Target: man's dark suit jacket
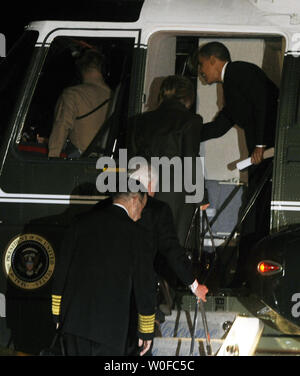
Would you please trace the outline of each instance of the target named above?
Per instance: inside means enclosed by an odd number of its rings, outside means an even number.
[[[251,154],[256,145],[265,145],[268,147],[274,146],[277,111],[278,89],[275,85],[258,66],[247,62],[238,61],[234,62],[229,62],[225,70],[223,86],[225,104],[223,108],[212,122],[204,125],[202,132],[202,140],[219,137],[224,134],[235,124],[239,125],[244,130],[249,153]]]
[[[152,255],[147,250],[147,245],[143,231],[136,223],[131,220],[123,208],[111,204],[101,210],[94,210],[79,218],[69,229],[63,242],[61,250],[56,267],[53,285],[52,306],[56,321],[62,322],[62,331],[105,345],[111,351],[111,355],[123,355],[125,350],[125,343],[128,329],[131,291],[134,291],[137,308],[141,322],[139,338],[149,339],[153,338],[153,332],[148,332],[148,324],[154,323],[155,301],[155,289],[154,274],[151,261]]]

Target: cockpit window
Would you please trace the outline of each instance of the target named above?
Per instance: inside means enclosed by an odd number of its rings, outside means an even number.
[[[8,53],[7,57],[1,60],[0,69],[0,103],[1,111],[0,134],[1,139],[6,128],[10,117],[12,114],[16,98],[23,81],[32,57],[32,53],[39,33],[35,31],[26,31],[19,40]]]
[[[121,118],[127,116],[129,94],[128,94],[134,44],[134,38],[115,38],[65,37],[61,36],[54,39],[49,49],[37,83],[21,134],[18,138],[18,148],[24,157],[77,159],[88,157],[97,157],[109,153],[108,149],[112,147],[112,135],[116,136],[115,126],[120,127]],[[101,76],[97,77],[100,70]]]

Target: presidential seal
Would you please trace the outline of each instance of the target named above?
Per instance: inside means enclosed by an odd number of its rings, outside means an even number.
[[[45,285],[51,277],[53,273],[55,265],[55,254],[53,249],[49,242],[46,239],[39,235],[33,234],[23,234],[15,237],[10,242],[4,253],[4,266],[5,272],[9,279],[15,285],[22,289],[31,290],[37,289]]]

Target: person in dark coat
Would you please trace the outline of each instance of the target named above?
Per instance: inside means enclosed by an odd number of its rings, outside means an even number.
[[[147,198],[145,193],[129,193],[116,194],[113,198],[113,203],[100,210],[93,210],[82,216],[70,227],[63,242],[54,277],[52,297],[52,310],[55,321],[58,323],[66,341],[68,355],[89,355],[112,356],[125,355],[125,348],[129,322],[131,293],[134,293],[138,314],[138,330],[139,344],[143,349],[142,354],[149,349],[154,333],[155,305],[155,286],[153,269],[151,265],[151,253],[147,251],[144,232],[135,222],[139,219]]]
[[[169,279],[169,269],[176,275],[185,286],[189,287],[195,296],[205,302],[208,291],[206,286],[198,282],[197,276],[193,268],[191,260],[188,258],[184,248],[180,245],[174,222],[172,212],[168,204],[155,198],[158,178],[157,170],[146,162],[144,164],[140,164],[138,169],[129,171],[129,176],[133,179],[140,181],[144,187],[147,187],[148,195],[147,203],[138,224],[143,227],[149,236],[148,243],[151,244],[151,250],[155,274],[162,284],[164,279]],[[128,354],[133,355],[137,353],[136,344],[136,315],[132,313],[131,317],[130,328],[128,338]],[[157,321],[163,320],[163,315],[159,308],[160,306],[158,300]],[[132,309],[135,313],[135,307],[133,303]],[[149,351],[144,355],[150,355]]]
[[[146,230],[151,239],[154,269],[158,275],[162,275],[161,264],[160,259],[165,260],[168,265],[181,281],[184,285],[189,286],[198,299],[206,300],[205,296],[208,291],[206,286],[198,283],[191,261],[187,256],[184,247],[180,244],[174,223],[173,215],[169,204],[156,198],[156,192],[158,180],[158,173],[154,166],[149,165],[145,160],[145,163],[139,165],[138,169],[128,171],[130,178],[139,181],[147,188],[148,196],[148,200],[141,217],[137,223]]]
[[[277,87],[267,76],[262,69],[252,63],[241,61],[231,61],[230,53],[226,46],[218,42],[211,42],[200,47],[197,53],[199,73],[209,85],[218,82],[222,82],[225,103],[223,108],[216,116],[212,122],[208,123],[203,127],[202,136],[202,141],[222,136],[235,124],[241,127],[244,131],[249,154],[253,165],[248,168],[248,187],[245,197],[245,203],[249,202],[266,171],[270,160],[263,160],[264,149],[274,147],[276,128],[277,110],[279,91]],[[240,256],[240,265],[246,265],[245,259],[249,246],[269,233],[271,189],[271,184],[268,180],[262,191],[245,220],[241,229]]]
[[[183,167],[185,157],[191,157],[192,164],[189,177],[187,174],[187,169],[182,168],[181,189],[178,191],[175,186],[174,178],[177,178],[176,173],[171,169],[170,174],[169,189],[163,188],[164,176],[161,171],[159,178],[159,186],[155,196],[158,199],[168,203],[172,211],[177,232],[181,246],[184,246],[186,238],[196,204],[201,202],[203,198],[204,185],[202,176],[201,184],[197,184],[197,188],[198,192],[187,192],[184,179],[187,178],[191,181],[195,182],[196,174],[202,174],[202,168],[196,169],[196,158],[201,159],[199,155],[202,125],[202,117],[189,111],[195,97],[193,84],[188,78],[180,76],[168,76],[162,83],[159,96],[160,100],[160,105],[156,110],[143,113],[130,120],[128,128],[127,146],[129,157],[136,156],[140,156],[145,157],[149,162],[152,157],[166,157],[170,160],[174,157],[179,157]],[[187,202],[187,195],[195,195],[195,201],[192,203]]]
[[[225,105],[212,122],[205,124],[202,133],[202,140],[219,137],[226,133],[235,124],[239,125],[245,132],[246,141],[249,153],[254,164],[258,164],[262,162],[264,149],[274,146],[276,124],[278,96],[279,92],[277,87],[267,76],[262,69],[252,63],[241,61],[231,61],[230,53],[224,44],[217,42],[210,42],[199,48],[198,53],[198,65],[199,73],[209,85],[217,82],[221,82],[223,86]]]

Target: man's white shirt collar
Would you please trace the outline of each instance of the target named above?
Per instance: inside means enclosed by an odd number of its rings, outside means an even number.
[[[113,203],[113,205],[123,208],[126,212],[129,217],[129,215],[128,210],[125,208],[126,207],[118,203]]]
[[[225,71],[227,66],[229,62],[226,62],[223,67],[222,69],[221,76],[221,81],[224,82]]]

